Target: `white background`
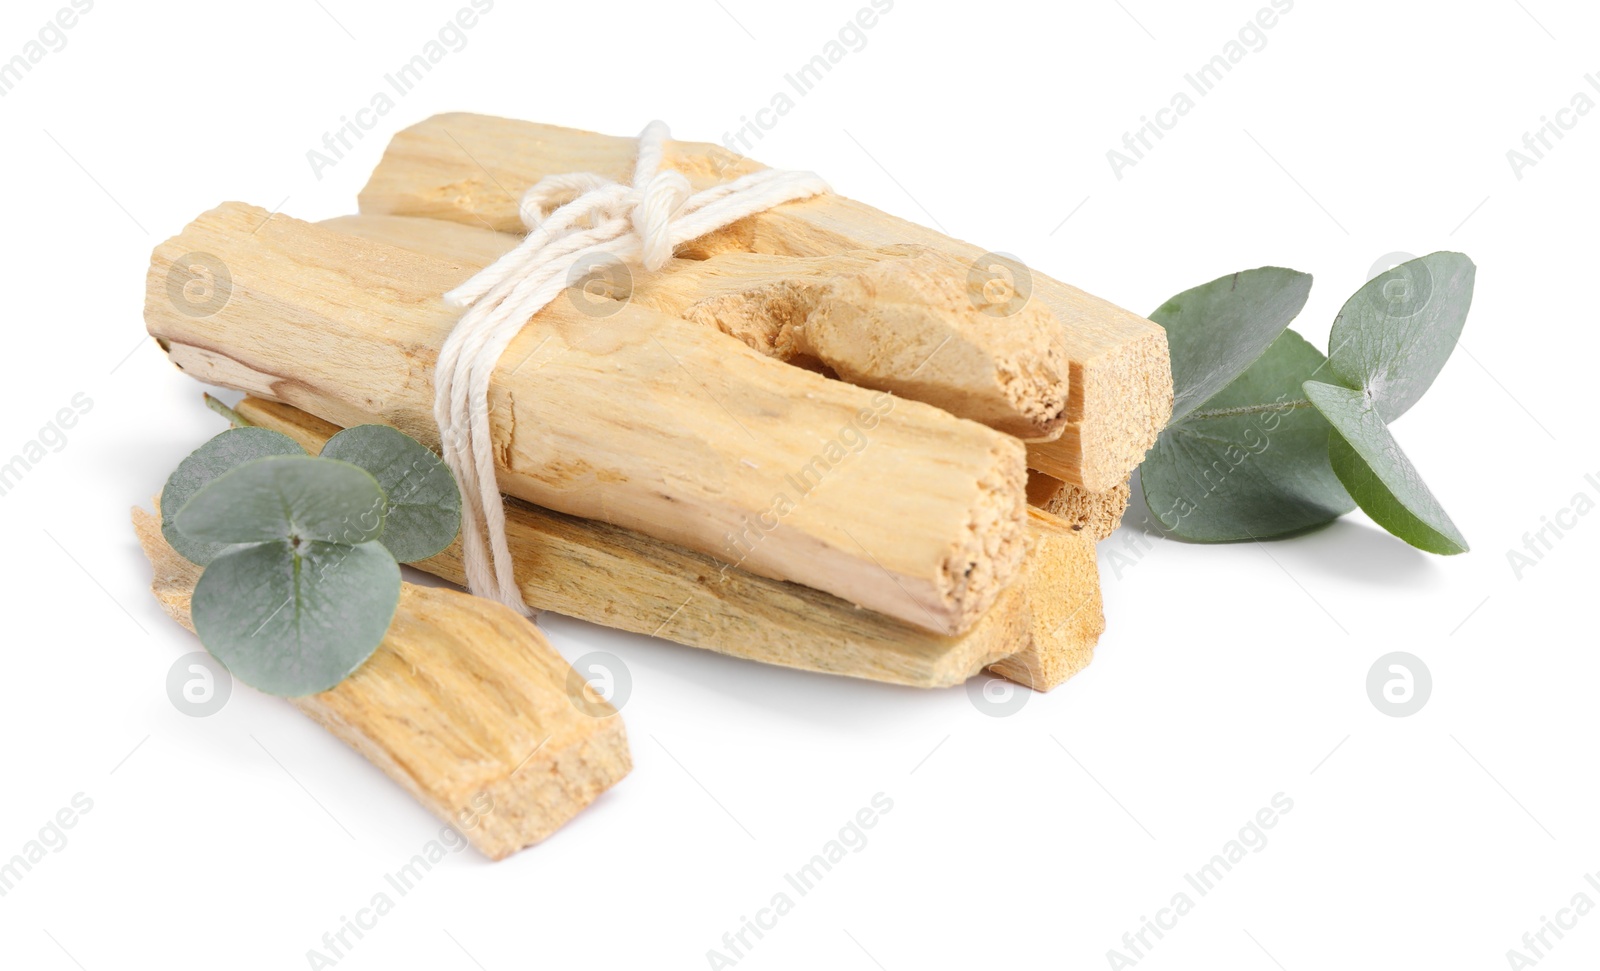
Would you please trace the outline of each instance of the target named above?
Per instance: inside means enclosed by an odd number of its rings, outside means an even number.
[[[1153,543],[1134,566],[1102,567],[1109,628],[1088,671],[1007,718],[985,715],[962,689],[928,693],[790,672],[548,617],[542,624],[567,658],[606,649],[630,669],[633,774],[548,842],[495,865],[467,850],[438,867],[337,965],[342,968],[706,967],[713,949],[880,791],[894,804],[855,852],[738,962],[740,968],[1108,967],[1107,951],[1186,888],[1196,905],[1139,963],[1140,968],[1504,968],[1522,936],[1566,905],[1598,868],[1594,603],[1600,515],[1589,516],[1518,580],[1505,554],[1600,478],[1594,419],[1597,111],[1517,179],[1505,153],[1589,84],[1600,12],[1579,2],[1304,0],[1142,161],[1116,179],[1105,155],[1266,5],[1256,2],[898,3],[750,155],[823,173],[838,191],[985,245],[1141,312],[1216,275],[1270,263],[1315,273],[1317,284],[1296,328],[1321,347],[1337,308],[1386,253],[1463,249],[1480,268],[1462,348],[1396,434],[1474,547],[1449,560],[1413,551],[1355,514],[1316,534],[1266,546]],[[313,220],[348,212],[390,134],[435,112],[468,109],[629,135],[659,116],[684,137],[720,141],[832,38],[865,1],[498,4],[344,161],[315,177],[306,156],[465,4],[296,0],[251,4],[99,3],[0,103],[4,143],[5,384],[0,459],[11,456],[80,391],[94,402],[67,440],[2,498],[6,618],[0,859],[17,852],[79,792],[93,801],[61,847],[0,899],[0,964],[18,968],[296,968],[440,828],[387,778],[283,703],[240,686],[219,715],[195,720],[168,702],[166,670],[198,644],[157,610],[127,519],[184,455],[222,427],[143,332],[141,302],[149,250],[202,210],[234,198]],[[1364,688],[1369,666],[1395,649],[1422,657],[1435,681],[1427,707],[1405,719],[1379,713]],[[1202,899],[1183,883],[1280,791],[1294,802],[1266,844]],[[20,52],[64,0],[11,0],[0,14],[0,60]],[[1600,912],[1579,919],[1539,968],[1591,968],[1600,957]]]

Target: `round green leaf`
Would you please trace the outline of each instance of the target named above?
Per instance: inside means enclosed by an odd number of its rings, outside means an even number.
[[[1171,356],[1174,387],[1173,421],[1179,420],[1230,384],[1266,351],[1303,308],[1312,284],[1312,276],[1290,269],[1267,267],[1232,274],[1179,294],[1162,305],[1149,318],[1165,328]]]
[[[1167,529],[1180,538],[1204,543],[1269,538],[1324,524],[1356,507],[1329,465],[1328,453],[1329,426],[1305,398],[1300,385],[1325,365],[1325,357],[1296,333],[1287,330],[1239,377],[1213,398],[1164,430],[1140,469],[1140,481],[1147,507]]]
[[[387,499],[381,541],[399,561],[408,563],[428,558],[446,549],[458,534],[461,518],[461,496],[451,471],[439,457],[416,440],[394,428],[385,425],[371,424],[352,427],[333,436],[325,445],[320,455],[357,465],[375,477]]]
[[[198,492],[211,481],[248,461],[271,455],[304,455],[302,448],[290,438],[280,433],[257,427],[241,427],[225,431],[211,439],[183,460],[169,478],[160,496],[163,535],[173,548],[191,562],[204,566],[227,548],[228,544],[208,542],[187,536],[175,526],[174,521],[180,509]]]
[[[192,599],[192,620],[202,642],[236,677],[261,691],[280,696],[301,696],[332,688],[363,663],[381,643],[398,605],[401,586],[398,564],[380,543],[369,542],[354,546],[314,541],[297,544],[280,540],[230,550],[217,557],[202,574]]]
[[[1329,455],[1331,466],[1352,497],[1375,522],[1405,541],[1425,551],[1448,555],[1467,551],[1468,544],[1392,436],[1377,405],[1364,392],[1309,380],[1303,387],[1309,399],[1326,418],[1336,433],[1330,440]]]
[[[1406,412],[1430,386],[1456,346],[1472,302],[1476,267],[1466,255],[1452,252],[1438,252],[1399,265],[1373,278],[1347,301],[1333,325],[1329,338],[1331,370],[1348,386],[1366,390],[1382,421],[1391,422]]]
[[[252,460],[216,478],[197,492],[176,514],[176,529],[192,538],[215,543],[246,543],[279,540],[316,540],[354,545],[374,540],[382,533],[385,498],[375,479],[365,471],[347,463],[303,455],[273,456]]]

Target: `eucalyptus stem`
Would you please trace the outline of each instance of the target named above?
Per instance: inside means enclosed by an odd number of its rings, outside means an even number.
[[[206,392],[204,399],[206,406],[229,421],[233,427],[253,427],[251,423],[236,411],[218,399]]]

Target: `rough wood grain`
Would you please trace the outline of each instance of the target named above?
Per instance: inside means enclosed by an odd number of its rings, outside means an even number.
[[[737,657],[806,670],[922,687],[942,687],[962,683],[992,658],[1011,654],[1028,644],[1034,618],[1025,584],[1013,583],[973,628],[961,636],[944,636],[868,611],[807,587],[756,576],[685,548],[610,524],[564,515],[513,498],[507,505],[507,529],[520,589],[528,604],[594,623],[653,636]],[[235,410],[249,422],[289,435],[314,455],[339,428],[287,405],[246,397]],[[459,541],[442,554],[412,565],[455,584],[465,582]]]
[[[1025,580],[1032,614],[1029,639],[1024,650],[989,665],[990,671],[1039,691],[1050,691],[1083,669],[1091,661],[1095,645],[1106,628],[1094,541],[1085,531],[1076,530],[1042,510],[1030,509],[1033,544]]]
[[[372,762],[440,819],[453,825],[486,856],[497,860],[547,837],[630,771],[631,759],[621,718],[610,705],[590,692],[573,697],[585,684],[531,623],[498,604],[447,589],[406,584],[388,633],[376,653],[343,682],[328,691],[288,701]],[[135,507],[132,522],[153,570],[152,591],[168,614],[192,631],[190,599],[202,569],[179,556],[161,536],[159,516]]]
[[[1096,541],[1107,539],[1120,524],[1130,500],[1130,484],[1125,482],[1104,491],[1090,491],[1037,471],[1030,471],[1027,486],[1027,493],[1030,505],[1043,509],[1062,519],[1075,529],[1083,530]]]
[[[446,114],[428,119],[396,135],[360,197],[361,212],[434,217],[516,233],[524,231],[517,208],[521,193],[544,175],[585,171],[624,181],[632,175],[636,140],[558,127],[471,114]],[[1164,332],[1155,323],[1038,272],[1014,282],[1019,291],[1025,286],[1060,322],[1056,338],[1070,365],[1066,424],[1058,439],[1029,447],[1030,466],[1095,491],[1110,489],[1127,479],[1170,417],[1172,398],[1170,363]],[[835,194],[827,194],[755,215],[679,251],[696,259],[730,251],[809,257],[911,244],[942,250],[974,266],[980,277],[987,273],[984,250]],[[685,174],[697,190],[763,167],[716,145],[688,142],[670,142],[664,164]]]
[[[753,576],[688,550],[622,528],[559,514],[516,499],[507,505],[508,532],[520,589],[529,604],[587,621],[765,663],[919,687],[943,687],[961,683],[982,667],[1043,692],[1056,686],[1086,665],[1104,625],[1094,543],[1088,536],[1040,509],[1029,510],[1030,546],[1023,579],[1011,587],[973,629],[960,637],[945,637],[865,611],[809,588]],[[246,397],[235,410],[250,423],[285,433],[314,455],[340,428],[284,404]],[[464,582],[459,542],[439,556],[411,565],[451,582]]]
[[[668,314],[714,327],[772,358],[826,372],[850,383],[926,403],[1030,441],[1057,438],[1066,421],[1067,364],[1053,337],[1058,325],[1042,304],[1033,301],[1007,317],[986,313],[970,290],[967,265],[948,254],[917,245],[808,258],[725,252],[703,260],[674,259],[658,273],[636,273],[618,264],[599,267],[590,282],[595,289]],[[320,225],[444,259],[459,259],[485,266],[518,244],[520,237],[422,217],[363,215],[328,219]]]
[[[604,317],[560,298],[531,321],[502,357],[491,386],[490,416],[502,490],[548,508],[626,526],[745,567],[751,572],[807,585],[940,633],[960,633],[975,624],[1019,569],[1026,545],[1024,448],[1017,439],[922,403],[852,386],[763,356],[725,334],[626,302]],[[432,366],[456,315],[440,297],[473,272],[467,260],[442,260],[238,204],[224,204],[155,249],[147,281],[146,324],[175,363],[199,380],[289,403],[340,425],[384,421],[434,446]],[[198,252],[227,266],[232,279],[225,302],[201,315],[178,298]],[[887,513],[887,483],[902,483]]]

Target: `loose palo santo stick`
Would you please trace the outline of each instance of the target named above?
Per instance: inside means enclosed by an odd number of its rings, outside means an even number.
[[[921,687],[942,687],[962,683],[991,659],[1022,649],[1030,640],[1033,616],[1025,586],[1015,582],[967,633],[954,637],[941,635],[868,611],[807,587],[760,577],[718,563],[710,557],[620,527],[561,514],[513,499],[507,503],[507,529],[519,586],[528,604],[601,625],[664,638],[742,658],[801,669]],[[245,421],[289,435],[314,455],[340,428],[289,406],[247,397],[235,409]],[[442,554],[412,565],[454,583],[465,582],[459,541]]]
[[[846,382],[924,402],[1028,440],[1056,438],[1066,420],[1067,367],[1053,337],[1058,325],[1040,303],[1031,303],[1004,317],[984,313],[969,295],[968,266],[948,254],[926,247],[911,246],[807,258],[724,252],[704,260],[675,259],[659,272],[641,276],[613,267],[627,278],[597,280],[646,307],[722,330],[763,354],[803,366],[824,366]],[[319,225],[440,258],[487,265],[518,244],[520,237],[441,220],[378,215],[336,217]]]
[[[558,511],[633,528],[775,578],[793,580],[942,634],[971,628],[1016,573],[1025,550],[1024,448],[1016,439],[924,404],[862,389],[763,356],[724,334],[626,302],[600,318],[560,298],[530,321],[501,359],[490,388],[490,417],[501,490]],[[432,367],[457,314],[440,297],[471,274],[473,267],[362,239],[240,204],[225,204],[156,249],[147,282],[146,325],[175,363],[199,380],[290,403],[339,425],[384,421],[435,447]],[[208,259],[226,266],[232,282],[224,300],[202,315],[176,297]],[[884,515],[884,488],[893,481],[913,484],[895,495],[893,515]]]
[[[517,206],[522,192],[546,175],[583,171],[627,182],[635,162],[636,140],[474,114],[437,115],[397,134],[359,198],[362,213],[424,216],[490,227],[508,233],[525,232]],[[1164,332],[1157,324],[1036,271],[1012,283],[1048,308],[1060,325],[1054,337],[1068,361],[1070,389],[1065,427],[1057,440],[1029,446],[1030,466],[1094,491],[1110,489],[1125,481],[1170,418],[1172,395],[1170,364]],[[943,251],[972,266],[979,280],[990,274],[982,249],[835,194],[825,194],[753,215],[680,251],[681,255],[702,258],[729,251],[810,257],[912,244]],[[704,142],[668,142],[664,165],[685,174],[696,190],[760,169],[760,164]]]
[[[631,759],[621,718],[610,704],[592,694],[572,697],[584,684],[531,623],[498,604],[454,591],[404,584],[393,623],[376,653],[332,690],[290,700],[298,709],[370,760],[440,819],[456,827],[480,852],[497,860],[547,837],[630,771]],[[159,515],[135,508],[132,522],[154,572],[152,591],[168,614],[191,631],[190,599],[202,569],[177,555],[161,535]]]

